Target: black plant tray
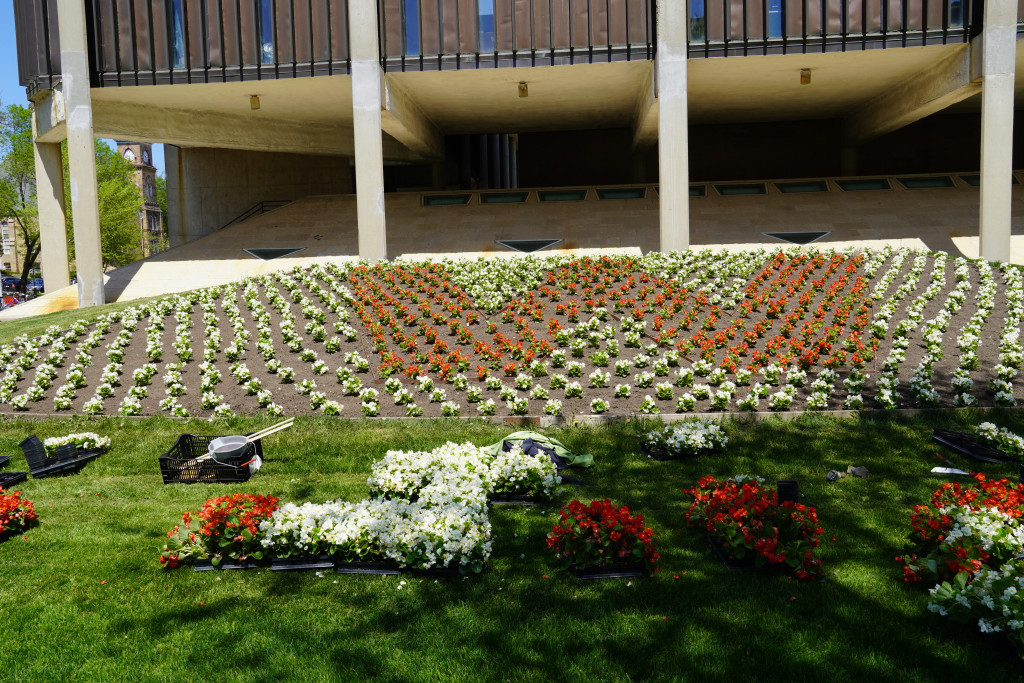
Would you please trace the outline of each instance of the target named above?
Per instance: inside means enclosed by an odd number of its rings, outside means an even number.
[[[196,559],[194,565],[194,571],[235,570],[244,570],[262,568],[268,566],[267,562],[263,560],[248,559],[241,561],[234,558],[227,557],[222,559],[218,565],[214,566],[211,560],[207,559]]]
[[[667,450],[661,449],[651,449],[644,441],[640,441],[640,450],[649,458],[658,461],[665,461],[677,459],[668,454]]]
[[[386,562],[346,562],[338,561],[335,565],[336,572],[340,574],[360,574],[383,575],[399,575],[401,571],[396,563],[388,561]]]
[[[327,570],[335,568],[335,560],[333,556],[329,555],[320,555],[318,556],[295,556],[287,558],[272,558],[270,566],[271,570],[275,572],[313,570]]]
[[[721,545],[717,539],[708,534],[707,539],[709,544],[718,558],[727,569],[731,571],[753,571],[761,569],[754,564],[752,556],[744,559],[737,559],[729,555]]]
[[[980,462],[995,464],[1006,464],[1012,462],[1011,458],[1004,452],[981,443],[970,434],[947,430],[935,429],[932,438],[933,442],[937,443],[964,457]]]
[[[615,578],[635,578],[644,576],[646,572],[643,564],[639,563],[632,563],[628,564],[617,564],[593,566],[588,566],[583,568],[579,568],[574,565],[570,565],[570,570],[575,578],[588,580],[592,579]]]
[[[467,575],[462,572],[458,566],[454,567],[437,567],[426,569],[417,569],[413,570],[413,575],[424,577],[455,577]]]
[[[0,468],[6,467],[9,463],[12,456],[8,456],[4,455],[6,456],[0,456]]]
[[[5,488],[26,481],[28,473],[24,472],[8,472],[6,473],[0,473],[0,488]]]
[[[493,505],[513,505],[532,506],[540,504],[542,502],[540,498],[533,496],[504,493],[496,493],[491,496],[489,500]]]

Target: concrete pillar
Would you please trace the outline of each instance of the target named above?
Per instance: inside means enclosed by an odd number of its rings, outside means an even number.
[[[66,109],[68,155],[79,307],[105,304],[98,206],[97,181],[88,59],[88,50],[84,4],[81,0],[58,0],[58,13],[62,71],[61,77]]]
[[[377,0],[350,0],[348,5],[354,138],[355,178],[357,207],[358,255],[372,262],[387,259],[381,115],[383,73],[381,69],[377,27]]]
[[[65,222],[64,191],[61,143],[44,143],[37,140],[38,129],[35,110],[33,105],[32,119],[40,244],[40,257],[43,281],[47,291],[52,292],[69,285],[70,281],[67,241]]]
[[[982,39],[982,108],[981,141],[980,231],[980,256],[988,261],[1010,261],[1010,256],[1013,128],[1017,6],[1013,0],[985,0]]]
[[[688,26],[687,3],[676,0],[657,0],[657,55],[655,64],[658,102],[658,134],[660,213],[660,251],[684,250],[689,248],[689,209],[687,70],[687,30]]]

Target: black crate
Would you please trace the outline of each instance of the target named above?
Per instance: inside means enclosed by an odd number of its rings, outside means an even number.
[[[9,472],[5,473],[0,473],[0,487],[5,489],[16,484],[26,481],[28,473],[24,472]]]
[[[219,436],[199,436],[191,434],[182,434],[171,449],[159,457],[160,468],[164,484],[175,483],[234,483],[248,481],[262,462],[263,452],[260,439],[250,443],[240,455],[218,460],[208,456],[209,443]]]

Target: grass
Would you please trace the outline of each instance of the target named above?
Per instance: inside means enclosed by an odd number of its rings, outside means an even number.
[[[162,571],[157,562],[160,541],[185,509],[196,509],[206,498],[235,490],[274,494],[287,501],[365,498],[369,464],[390,448],[429,448],[448,440],[494,443],[511,429],[476,421],[361,422],[299,417],[293,429],[266,441],[269,460],[260,474],[242,485],[161,485],[155,457],[183,431],[209,434],[248,431],[271,423],[260,418],[238,418],[226,425],[175,422],[163,418],[0,422],[0,453],[17,453],[17,443],[30,432],[43,438],[86,429],[113,437],[113,449],[75,476],[29,481],[17,487],[36,503],[41,525],[0,545],[0,602],[5,606],[2,680],[368,680],[391,681],[486,680],[747,680],[1019,680],[1019,662],[1002,641],[927,612],[925,591],[904,585],[894,556],[903,551],[909,511],[944,480],[928,473],[937,462],[928,438],[933,427],[962,428],[987,418],[1024,432],[1024,415],[962,411],[843,420],[810,415],[792,421],[726,422],[730,443],[726,453],[698,461],[656,463],[637,454],[635,422],[551,431],[572,449],[595,454],[595,468],[577,473],[585,484],[567,488],[557,501],[608,497],[643,514],[657,535],[662,572],[639,580],[578,581],[556,570],[543,541],[559,508],[493,509],[494,553],[484,574],[467,578],[431,579],[302,573]],[[801,585],[780,574],[729,572],[716,561],[701,536],[685,527],[683,489],[704,474],[727,476],[738,473],[798,479],[807,502],[817,504],[825,531],[821,556],[827,581]],[[864,464],[875,476],[826,483],[827,470]],[[986,473],[1013,477],[1014,467],[986,467]],[[10,468],[24,469],[18,455]]]
[[[133,306],[143,306],[152,301],[163,298],[165,296],[155,296],[133,300],[113,303],[82,309],[72,309],[14,319],[0,322],[0,344],[10,343],[17,337],[24,334],[30,337],[35,337],[43,334],[48,327],[55,325],[64,329],[79,320],[91,321],[100,316],[115,311],[120,311]]]

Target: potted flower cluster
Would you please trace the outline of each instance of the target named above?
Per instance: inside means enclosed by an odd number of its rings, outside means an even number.
[[[728,442],[728,438],[720,426],[712,421],[688,419],[682,422],[666,425],[650,430],[642,436],[641,447],[648,456],[657,460],[703,455],[724,450]]]
[[[102,437],[95,433],[91,432],[83,432],[79,433],[74,433],[59,437],[53,437],[45,439],[43,444],[48,454],[52,456],[58,447],[71,443],[75,444],[79,452],[96,452],[103,453],[109,448],[111,441],[109,437]]]
[[[644,526],[644,517],[639,514],[632,514],[626,506],[615,506],[609,499],[593,501],[585,506],[580,500],[573,500],[561,509],[559,522],[554,525],[547,537],[547,546],[554,551],[562,569],[571,569],[578,578],[641,576],[644,570],[657,571],[656,565],[659,558],[652,529]]]
[[[192,560],[198,569],[222,566],[226,568],[243,568],[263,559],[263,548],[258,538],[260,523],[269,518],[278,507],[278,497],[237,493],[208,499],[202,508],[194,513],[187,512],[182,515],[183,528],[179,524],[167,533],[168,539],[161,550],[160,563],[168,568],[176,568],[182,561]],[[194,532],[190,526],[194,517],[199,527]]]
[[[975,474],[973,484],[946,483],[934,492],[928,504],[915,506],[911,518],[913,551],[895,559],[903,564],[904,580],[911,583],[925,582],[931,584],[929,610],[944,616],[948,616],[965,623],[976,622],[982,632],[1005,632],[1020,652],[1024,652],[1024,563],[1024,525],[1020,521],[1024,511],[1024,484],[1012,484],[1007,479],[989,480],[982,474]]]
[[[815,579],[820,573],[820,561],[815,554],[823,528],[819,525],[816,508],[789,501],[779,502],[777,492],[767,487],[761,477],[739,476],[717,482],[712,476],[701,477],[696,486],[682,491],[694,499],[686,513],[687,523],[706,532],[710,541],[719,548],[726,566],[751,565],[755,567],[774,565],[788,568],[800,580]]]
[[[21,497],[21,492],[5,493],[3,488],[0,488],[0,540],[12,535],[20,534],[30,526],[37,518],[33,503]]]

